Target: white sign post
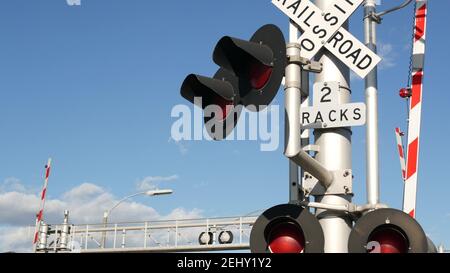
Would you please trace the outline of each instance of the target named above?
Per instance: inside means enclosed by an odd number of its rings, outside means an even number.
[[[382,59],[368,48],[345,29],[341,27],[350,16],[361,4],[365,0],[329,0],[334,2],[328,9],[323,11],[308,0],[272,0],[272,3],[277,7],[299,26],[303,32],[298,42],[301,47],[301,54],[303,58],[312,59],[319,51],[323,46],[332,53],[358,75],[363,79]]]
[[[331,128],[357,126],[365,125],[366,120],[366,107],[364,103],[341,103],[339,97],[339,82],[323,82],[314,84],[313,97],[313,107],[302,107],[300,110],[300,122],[303,129]]]

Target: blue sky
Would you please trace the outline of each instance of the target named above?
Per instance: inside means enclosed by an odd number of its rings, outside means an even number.
[[[169,140],[171,127],[175,119],[170,116],[172,106],[186,102],[179,94],[179,87],[188,73],[211,75],[218,69],[210,58],[215,44],[224,34],[247,39],[263,24],[274,23],[287,33],[287,18],[268,1],[223,1],[215,0],[169,1],[81,0],[81,6],[68,6],[65,0],[37,1],[14,0],[2,3],[0,14],[0,182],[13,178],[32,191],[39,192],[42,185],[43,168],[49,155],[53,158],[53,169],[48,190],[49,198],[58,199],[70,189],[87,182],[97,185],[118,198],[136,192],[138,182],[149,177],[173,177],[157,185],[175,189],[173,196],[151,199],[135,198],[136,201],[149,205],[162,214],[168,214],[178,206],[187,210],[200,209],[203,216],[226,216],[242,214],[288,201],[287,160],[282,154],[282,146],[274,152],[261,152],[259,141],[228,141],[220,142],[196,141],[182,142],[183,147]],[[447,201],[450,190],[450,182],[445,174],[450,148],[445,143],[445,136],[449,135],[450,97],[446,84],[449,71],[450,54],[447,47],[450,41],[444,16],[450,8],[450,2],[430,0],[426,60],[417,216],[424,228],[436,242],[450,245],[450,205]],[[379,73],[381,200],[393,207],[401,208],[402,184],[393,128],[400,126],[406,130],[406,103],[396,94],[407,82],[412,22],[412,6],[385,17],[379,29],[380,54],[384,57]],[[353,130],[353,163],[355,203],[365,202],[365,127],[358,127]],[[349,31],[362,40],[362,7],[352,17]],[[364,101],[363,81],[356,78],[351,83],[354,102]],[[282,91],[274,102],[283,105]],[[34,220],[31,216],[26,222],[33,224]]]

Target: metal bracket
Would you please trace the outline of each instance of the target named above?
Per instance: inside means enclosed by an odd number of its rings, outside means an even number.
[[[380,16],[374,12],[371,12],[371,13],[367,15],[364,19],[368,17],[369,17],[375,22],[378,24],[381,24],[382,20],[381,16]]]
[[[328,127],[327,123],[319,122],[315,122],[317,123],[306,124],[308,125],[302,125],[302,129],[326,129]]]
[[[307,145],[303,147],[303,150],[307,152],[309,151],[318,152],[320,151],[320,146],[318,145],[309,144],[311,145]]]
[[[353,195],[352,188],[352,181],[353,177],[351,169],[344,169],[346,170],[331,171],[333,175],[333,183],[327,188],[323,187],[319,181],[313,176],[309,172],[304,172],[304,176],[302,180],[302,188],[306,198],[311,195],[315,196],[328,195],[344,194],[342,195]]]
[[[296,55],[289,55],[288,54],[287,59],[288,64],[293,64],[302,65],[300,66],[308,64],[310,62],[309,59]]]
[[[355,220],[365,214],[371,211],[378,209],[385,208],[390,208],[386,204],[382,204],[380,203],[372,205],[373,204],[359,205],[352,203],[341,205],[322,203],[305,201],[301,201],[298,203],[302,206],[314,208],[318,209],[322,209],[336,211],[342,211],[350,214],[354,216]]]
[[[311,61],[309,63],[303,66],[303,70],[310,72],[317,73],[323,72],[322,71],[323,64],[319,62]]]
[[[299,56],[293,55],[289,55],[288,54],[287,59],[288,64],[296,64],[302,66],[302,69],[309,72],[318,73],[322,72],[322,63],[314,61],[312,61],[306,58]]]

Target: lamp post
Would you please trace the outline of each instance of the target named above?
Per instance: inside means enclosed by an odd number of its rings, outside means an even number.
[[[171,189],[154,189],[156,190],[151,190],[135,193],[125,197],[120,200],[112,207],[108,210],[104,212],[103,217],[103,223],[105,230],[108,222],[108,218],[112,210],[119,206],[121,203],[133,197],[140,195],[152,196],[173,194],[173,190]],[[102,240],[101,247],[103,248],[105,247],[106,239],[106,229],[102,234]]]

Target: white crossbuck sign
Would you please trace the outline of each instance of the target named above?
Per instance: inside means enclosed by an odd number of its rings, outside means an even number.
[[[327,9],[323,11],[308,0],[272,0],[272,3],[284,13],[301,28],[302,34],[298,42],[301,47],[301,56],[311,60],[323,46],[324,47],[350,68],[358,75],[363,78],[381,61],[381,58],[368,48],[345,29],[341,27],[350,16],[361,4],[365,0],[328,0],[332,3]]]

